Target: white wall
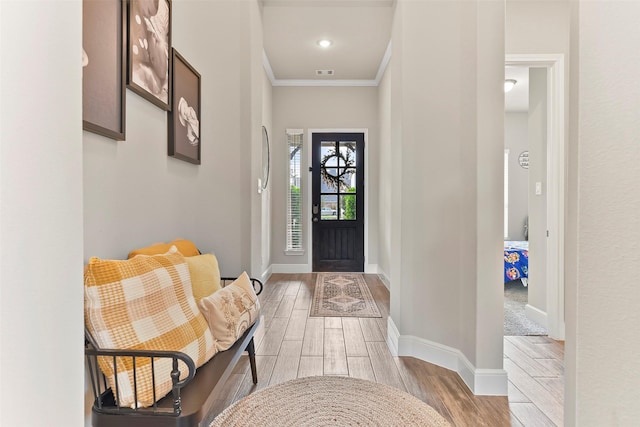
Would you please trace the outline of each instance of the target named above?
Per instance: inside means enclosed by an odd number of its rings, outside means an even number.
[[[378,161],[378,130],[377,89],[373,87],[273,87],[273,122],[272,143],[273,161],[272,188],[273,200],[272,242],[271,253],[272,263],[287,265],[294,264],[303,265],[310,264],[311,254],[307,252],[302,256],[285,255],[286,219],[286,192],[288,184],[286,129],[293,128],[305,130],[304,140],[302,173],[303,208],[303,247],[306,247],[310,234],[307,219],[310,214],[308,187],[310,176],[306,162],[311,141],[308,129],[368,129],[368,137],[367,146],[369,163],[365,165],[365,169],[370,167],[369,178],[373,180],[376,173],[375,166]],[[365,264],[377,264],[377,227],[370,227],[368,239],[368,258]],[[378,224],[377,201],[377,193],[371,191],[365,204],[369,206],[366,220],[371,224]]]
[[[529,157],[528,203],[529,207],[529,273],[528,310],[532,307],[546,314],[547,308],[547,268],[546,264],[547,248],[547,196],[548,192],[547,181],[547,68],[529,68],[529,99],[528,132],[530,144]],[[538,196],[535,191],[537,181],[541,186],[542,193]]]
[[[52,2],[48,1],[14,2],[1,1],[0,6],[0,277],[1,288],[0,311],[0,420],[1,426],[82,426],[83,379],[82,198],[82,141],[81,64],[80,60],[82,5],[80,1]]]
[[[399,353],[429,359],[429,352],[443,345],[460,351],[473,368],[486,369],[497,376],[497,388],[507,385],[502,368],[502,258],[503,198],[504,98],[502,89],[504,76],[504,53],[503,38],[504,6],[498,2],[423,2],[401,1],[397,3],[393,32],[393,52],[391,68],[391,148],[400,158],[392,156],[391,219],[391,318],[399,333]]]
[[[518,161],[519,155],[524,151],[529,150],[528,135],[528,113],[505,113],[505,148],[509,149],[508,176],[509,205],[508,216],[508,238],[504,240],[526,240],[524,234],[524,224],[528,214],[528,186],[529,170],[521,167]]]
[[[567,425],[592,426],[628,426],[637,424],[640,414],[637,396],[640,374],[640,344],[636,327],[640,322],[638,303],[640,296],[637,275],[640,256],[640,158],[638,107],[640,103],[640,87],[636,78],[640,73],[640,59],[637,54],[640,38],[637,18],[640,14],[640,3],[623,1],[582,1],[579,12],[579,52],[580,58],[579,79],[579,133],[580,137],[579,160],[578,289],[576,297],[576,315],[575,362],[577,373],[574,383],[569,385],[575,394],[575,407],[567,407],[572,422]]]

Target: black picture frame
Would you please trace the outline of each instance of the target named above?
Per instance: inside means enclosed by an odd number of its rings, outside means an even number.
[[[172,107],[168,114],[168,156],[199,165],[201,160],[201,76],[174,47],[172,51]]]
[[[160,108],[168,111],[171,107],[171,63],[172,5],[171,0],[127,0],[127,87],[134,92]]]
[[[95,1],[83,0],[83,129],[119,141],[124,140],[126,135],[126,96],[125,92],[126,70],[126,37],[125,33],[126,23],[125,4],[120,0]]]

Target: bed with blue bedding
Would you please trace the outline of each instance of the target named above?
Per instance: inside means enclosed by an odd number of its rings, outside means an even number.
[[[507,282],[520,279],[523,285],[527,287],[528,277],[528,241],[504,241],[504,282],[507,283]]]

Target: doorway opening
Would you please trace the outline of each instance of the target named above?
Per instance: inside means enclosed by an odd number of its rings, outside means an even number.
[[[544,88],[544,105],[536,105],[533,119],[546,124],[537,137],[545,143],[545,151],[539,150],[535,155],[539,164],[543,163],[544,167],[538,168],[536,177],[529,176],[527,180],[527,218],[521,226],[523,230],[526,222],[529,243],[534,255],[534,263],[537,258],[541,264],[533,267],[534,276],[528,277],[529,299],[526,308],[526,317],[547,328],[549,337],[558,340],[564,340],[564,191],[565,162],[564,107],[564,55],[507,55],[505,63],[507,70],[514,67],[525,68],[530,75],[541,74],[547,82]],[[528,150],[509,150],[509,156],[517,161],[508,163],[517,170],[521,164],[529,166],[530,146]],[[505,226],[505,241],[512,228]],[[506,219],[512,215],[505,210]],[[528,112],[527,123],[532,119]],[[509,275],[505,266],[505,278]],[[504,75],[510,79],[508,72]],[[538,286],[533,292],[533,286]]]

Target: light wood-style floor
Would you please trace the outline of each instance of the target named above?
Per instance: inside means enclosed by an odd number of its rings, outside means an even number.
[[[216,404],[219,411],[248,394],[274,384],[301,377],[319,375],[338,375],[356,377],[390,385],[408,392],[429,404],[450,421],[453,426],[561,426],[563,415],[563,344],[544,337],[505,337],[504,364],[509,376],[509,397],[474,396],[455,372],[409,357],[392,357],[385,342],[387,317],[389,312],[389,292],[376,275],[364,275],[383,317],[379,318],[326,318],[308,317],[316,278],[315,274],[273,274],[260,297],[264,319],[255,337],[259,383],[253,385],[247,356],[243,356],[225,386],[224,398]]]

